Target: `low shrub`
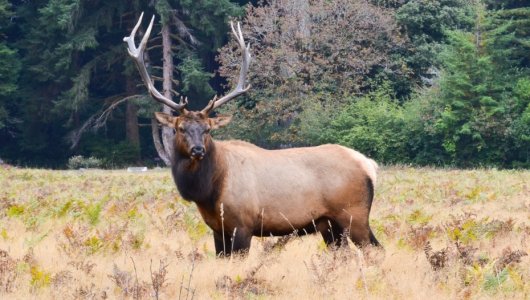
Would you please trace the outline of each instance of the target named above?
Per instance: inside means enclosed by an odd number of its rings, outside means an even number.
[[[78,156],[72,156],[68,161],[68,167],[69,169],[90,168],[99,168],[103,166],[103,162],[101,159],[94,157],[85,157],[81,155],[76,155]]]

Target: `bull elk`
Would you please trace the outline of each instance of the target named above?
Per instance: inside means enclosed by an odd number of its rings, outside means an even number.
[[[266,150],[244,141],[214,141],[209,132],[230,123],[231,117],[221,116],[210,119],[209,114],[217,108],[249,90],[250,86],[245,83],[251,57],[249,47],[245,44],[239,23],[236,30],[231,22],[232,32],[241,48],[242,58],[238,83],[236,88],[218,100],[215,96],[202,111],[187,111],[187,99],[182,97],[179,103],[174,102],[156,90],[146,68],[143,58],[145,49],[153,25],[154,15],[138,47],[134,44],[134,37],[142,21],[143,13],[130,35],[123,40],[128,43],[128,52],[135,62],[145,85],[153,98],[180,114],[176,116],[156,112],[155,117],[162,125],[175,129],[174,148],[172,155],[172,175],[179,192],[184,199],[195,202],[206,224],[212,229],[217,255],[230,255],[232,251],[249,251],[252,236],[287,235],[294,231],[300,234],[320,232],[327,246],[340,246],[348,241],[341,236],[348,236],[358,247],[370,244],[380,246],[369,226],[369,215],[374,195],[377,164],[357,151],[338,145],[325,145],[312,147],[277,150]]]

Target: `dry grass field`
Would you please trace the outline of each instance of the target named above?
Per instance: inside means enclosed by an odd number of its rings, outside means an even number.
[[[254,239],[247,258],[216,259],[210,231],[202,221],[195,206],[182,200],[178,194],[167,169],[142,173],[128,173],[124,171],[53,171],[0,167],[0,299],[330,299],[530,299],[530,171],[416,169],[396,167],[381,169],[371,216],[372,227],[385,251],[369,247],[360,251],[351,244],[349,249],[328,250],[319,236]]]

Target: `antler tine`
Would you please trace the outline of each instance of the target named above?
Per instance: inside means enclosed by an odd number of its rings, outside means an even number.
[[[187,107],[188,103],[188,98],[186,97],[181,96],[180,99],[179,105],[182,105],[183,106],[181,110],[180,111],[185,114],[188,112],[186,108],[184,107]]]
[[[208,115],[211,110],[212,112],[212,108],[213,109],[217,99],[217,95],[215,95],[213,99],[209,101],[207,105],[201,112],[202,113]]]
[[[143,12],[142,12],[137,23],[131,32],[131,34],[123,39],[128,45],[127,49],[129,54],[133,59],[139,71],[143,81],[153,99],[169,107],[176,111],[181,111],[187,106],[187,99],[183,104],[182,102],[178,104],[174,102],[170,99],[162,95],[155,87],[146,68],[144,60],[144,53],[154,22],[155,16],[153,16],[147,29],[140,43],[139,47],[136,47],[134,40],[137,31],[141,24],[143,17]]]
[[[237,33],[235,30],[233,24],[233,22],[229,22],[231,23],[231,28],[233,33],[236,37],[237,38],[240,45],[240,46],[244,47],[246,46],[244,42],[244,37],[243,37],[240,25],[240,22],[237,22]]]
[[[239,79],[235,89],[230,92],[224,96],[216,100],[216,97],[210,101],[208,105],[200,112],[206,114],[207,114],[218,107],[248,91],[251,86],[250,84],[245,87],[246,82],[246,78],[250,63],[251,59],[250,50],[250,42],[246,46],[244,39],[241,29],[240,23],[237,21],[237,32],[234,26],[233,22],[230,22],[232,33],[236,38],[241,49],[242,54],[242,62],[241,60]]]
[[[187,104],[188,102],[188,98],[183,96],[182,97],[181,95],[179,104]]]
[[[137,49],[134,43],[134,36],[136,35],[136,31],[137,31],[142,21],[143,17],[143,12],[142,12],[137,23],[133,29],[130,36],[126,37],[123,38],[123,41],[128,43],[128,47],[127,49],[130,56],[135,56],[138,50]]]

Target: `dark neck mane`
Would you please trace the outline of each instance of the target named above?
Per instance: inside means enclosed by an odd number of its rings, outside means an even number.
[[[183,155],[177,151],[174,152],[172,167],[172,172],[174,180],[181,195],[186,200],[195,202],[198,205],[205,208],[213,208],[216,202],[220,196],[222,191],[224,179],[226,173],[224,165],[218,158],[216,146],[213,140],[209,140],[207,153],[201,161],[195,160]]]

